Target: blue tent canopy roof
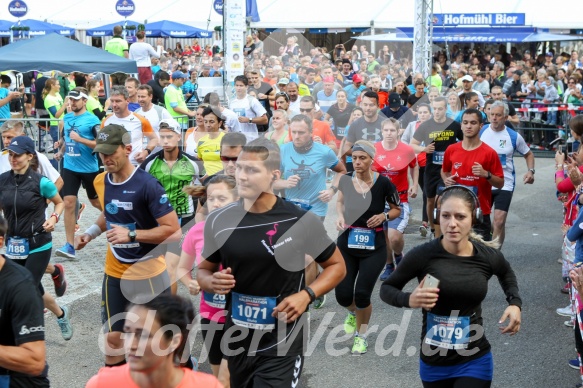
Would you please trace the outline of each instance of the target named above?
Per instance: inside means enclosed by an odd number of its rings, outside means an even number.
[[[185,38],[211,38],[213,33],[212,31],[203,30],[198,28],[166,20],[155,22],[146,24],[146,36],[151,37],[162,37]]]
[[[51,71],[55,70],[67,73],[76,71],[85,73],[100,72],[109,74],[117,72],[132,73],[137,73],[137,66],[135,61],[120,57],[109,53],[105,51],[53,33],[45,36],[40,36],[33,39],[22,40],[15,43],[0,47],[0,68],[22,72],[35,71]]]
[[[65,36],[70,36],[75,34],[75,29],[68,27],[32,19],[21,20],[19,25],[18,22],[13,22],[5,20],[0,20],[0,37],[10,37],[11,32],[15,35],[19,33],[19,31],[11,31],[10,28],[19,26],[22,27],[29,27],[29,31],[24,34],[30,36],[40,36],[54,33]]]
[[[88,36],[97,36],[95,37],[104,36],[113,36],[113,28],[119,25],[123,26],[127,24],[128,25],[137,27],[139,24],[143,24],[143,22],[138,22],[130,20],[126,20],[115,23],[113,23],[85,30]]]

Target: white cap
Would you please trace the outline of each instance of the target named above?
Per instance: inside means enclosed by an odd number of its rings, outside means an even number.
[[[473,76],[467,75],[466,75],[461,78],[461,81],[467,81],[472,82],[474,81],[472,77]]]

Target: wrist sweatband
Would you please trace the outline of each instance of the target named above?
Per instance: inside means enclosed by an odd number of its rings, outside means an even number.
[[[94,239],[99,236],[102,232],[101,228],[96,224],[94,224],[90,226],[84,233],[90,236],[91,236],[92,239]]]
[[[564,179],[566,178],[565,175],[564,171],[556,171],[555,176],[555,180],[558,177],[562,177]]]

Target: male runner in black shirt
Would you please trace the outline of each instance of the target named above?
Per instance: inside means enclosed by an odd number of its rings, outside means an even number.
[[[198,281],[205,292],[228,295],[226,308],[229,313],[222,345],[227,356],[232,385],[240,387],[255,386],[294,386],[298,383],[303,365],[303,354],[306,347],[307,333],[304,329],[307,320],[305,312],[309,304],[335,287],[344,278],[346,270],[342,256],[327,234],[320,220],[310,212],[303,211],[294,204],[283,200],[273,194],[273,182],[280,178],[280,158],[278,148],[264,138],[244,146],[236,164],[236,179],[240,201],[210,213],[205,223],[203,259],[198,271]],[[314,258],[325,269],[309,287],[305,286],[305,254]],[[220,263],[224,269],[219,271]]]

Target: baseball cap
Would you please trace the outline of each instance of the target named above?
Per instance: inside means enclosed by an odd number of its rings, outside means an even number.
[[[467,81],[472,82],[474,81],[472,77],[473,76],[467,75],[466,75],[461,78],[462,83],[463,81]]]
[[[401,101],[400,96],[398,93],[394,92],[392,93],[390,93],[388,103],[389,101],[389,107],[392,108],[397,108],[401,106]]]
[[[530,50],[526,50],[525,49],[524,54],[530,54]]]
[[[123,126],[115,124],[111,124],[102,128],[98,133],[96,139],[96,145],[92,153],[102,153],[108,155],[113,154],[119,146],[124,145],[131,144],[131,135]]]
[[[555,55],[551,52],[547,52],[546,55],[548,57],[552,57]]]
[[[324,77],[322,81],[324,83],[334,83],[335,81],[333,77]]]
[[[289,79],[287,78],[281,78],[280,80],[279,78],[278,84],[285,85],[289,84]]]
[[[168,118],[160,121],[159,126],[159,130],[165,129],[169,129],[178,134],[182,133],[181,127],[174,118]]]
[[[173,80],[183,78],[183,79],[187,79],[188,78],[187,75],[180,71],[174,71],[172,74],[172,78]]]
[[[35,146],[33,140],[26,136],[18,136],[13,138],[10,144],[7,148],[8,150],[13,152],[19,155],[26,153],[35,154]]]
[[[523,75],[523,71],[521,70],[516,70],[514,73],[514,75],[521,76]]]
[[[358,74],[354,74],[352,78],[352,81],[355,82],[361,82],[363,81],[361,76]]]
[[[81,99],[82,98],[88,99],[88,96],[84,93],[79,91],[73,90],[69,92],[67,96],[72,99],[77,100]]]

